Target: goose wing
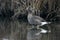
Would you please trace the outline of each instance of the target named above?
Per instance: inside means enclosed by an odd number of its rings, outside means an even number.
[[[31,17],[36,20],[38,20],[42,22],[46,22],[42,17],[36,16]]]
[[[40,16],[32,16],[31,19],[32,24],[41,24],[42,21],[46,21],[44,19],[39,17]]]

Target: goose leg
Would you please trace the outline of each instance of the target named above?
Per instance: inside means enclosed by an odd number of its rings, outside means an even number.
[[[32,28],[35,28],[34,24],[33,26],[32,24]]]
[[[37,25],[37,29],[40,29],[40,25]]]

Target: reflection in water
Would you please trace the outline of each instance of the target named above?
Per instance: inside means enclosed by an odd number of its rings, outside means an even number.
[[[27,32],[27,40],[42,40],[43,37],[41,36],[44,36],[44,34],[48,33],[49,32],[50,33],[52,31],[48,30],[50,31],[40,28],[42,29],[33,29],[35,30],[31,29]],[[46,34],[45,37],[46,36],[47,36]]]
[[[9,40],[7,38],[3,38],[3,40]]]
[[[41,31],[39,30],[35,30],[31,29],[33,30],[29,30],[27,34],[27,40],[40,40],[42,36],[42,34],[36,35],[35,34]]]

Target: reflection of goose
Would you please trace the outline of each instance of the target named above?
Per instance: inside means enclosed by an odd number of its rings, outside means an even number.
[[[41,28],[41,29],[42,30],[34,35],[39,35],[40,33],[44,33],[51,32],[49,29],[49,31]]]
[[[38,25],[37,28],[40,26],[42,26],[46,24],[50,24],[52,22],[47,22],[42,18],[38,16],[34,15],[33,16],[34,11],[31,7],[29,10],[28,8],[28,17],[27,18],[29,23],[33,25]]]
[[[41,40],[42,36],[42,34],[36,35],[36,33],[40,32],[40,28],[39,30],[29,30],[27,33],[27,40]]]

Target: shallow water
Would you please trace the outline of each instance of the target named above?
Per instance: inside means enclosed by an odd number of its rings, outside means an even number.
[[[42,36],[42,34],[37,35],[35,34],[41,31],[39,30],[29,30],[27,34],[27,40],[40,40]]]
[[[31,30],[27,29],[32,27],[32,25],[30,25],[26,22],[22,22],[17,20],[12,21],[14,20],[3,20],[5,21],[0,21],[0,28],[1,26],[0,31],[0,40],[39,40],[42,36],[42,34],[41,34],[37,36],[35,34],[41,31],[39,30]]]

